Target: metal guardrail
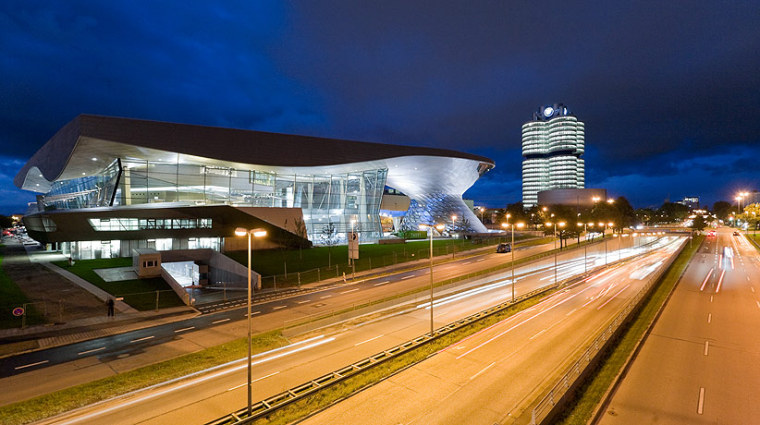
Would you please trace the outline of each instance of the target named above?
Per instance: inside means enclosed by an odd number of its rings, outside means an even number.
[[[543,287],[517,297],[512,301],[505,302],[481,311],[435,330],[432,338],[428,333],[373,355],[347,366],[253,404],[251,416],[247,416],[247,407],[242,408],[226,416],[205,424],[209,425],[240,425],[252,422],[320,390],[338,383],[400,355],[411,351],[482,319],[498,313],[518,303],[565,284],[566,280],[557,284]]]
[[[246,424],[271,414],[277,410],[306,397],[320,390],[336,384],[400,355],[404,354],[471,324],[476,321],[496,314],[514,305],[543,293],[583,279],[589,274],[585,273],[535,290],[517,297],[513,300],[507,301],[483,310],[435,330],[432,338],[428,333],[368,357],[352,364],[260,401],[252,405],[252,415],[248,417],[248,411],[247,407],[242,408],[223,417],[207,423],[206,425],[239,425]],[[550,254],[544,253],[529,257],[533,259],[554,255],[552,250]],[[596,269],[607,267],[609,263],[588,272],[593,273]]]
[[[295,319],[286,320],[283,325],[284,333],[291,337],[296,335],[364,315],[368,313],[368,309],[375,310],[386,308],[392,305],[415,301],[419,298],[427,299],[426,291],[429,287],[420,287],[418,291],[414,293],[390,296],[364,302],[344,308],[313,314]],[[511,263],[507,262],[502,264],[475,272],[461,275],[437,282],[435,286],[439,290],[452,289],[459,285],[468,284],[470,280],[507,270],[511,268]],[[554,256],[556,251],[558,255],[563,255],[585,245],[556,249],[522,258],[515,262],[515,267],[522,264],[528,263],[548,257]],[[591,246],[603,242],[604,238],[597,241],[590,241],[584,246]],[[653,241],[642,246],[652,245]]]
[[[565,371],[554,385],[544,396],[533,409],[531,415],[531,425],[540,424],[549,417],[554,409],[563,399],[578,380],[594,362],[610,340],[617,334],[622,324],[626,323],[632,311],[636,310],[641,302],[647,295],[658,280],[663,276],[683,250],[688,242],[684,241],[678,251],[656,274],[651,276],[645,285],[626,305],[623,309],[603,330],[591,343],[589,347],[581,354],[579,359],[569,367]]]

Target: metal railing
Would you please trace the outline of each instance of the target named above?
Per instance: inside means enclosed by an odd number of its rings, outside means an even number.
[[[608,265],[598,267],[586,273],[544,286],[510,300],[488,308],[439,328],[435,330],[432,337],[428,333],[368,357],[344,367],[260,401],[252,405],[252,415],[248,416],[248,409],[245,407],[207,424],[212,425],[231,424],[238,425],[250,423],[257,419],[264,417],[288,405],[304,398],[318,391],[338,383],[400,355],[411,351],[480,320],[499,313],[516,304],[546,292],[583,279],[589,274]],[[552,251],[530,257],[542,258],[553,255]],[[394,304],[400,304],[400,299],[392,300]],[[476,275],[486,274],[485,270]],[[374,311],[378,305],[372,305]]]
[[[262,289],[273,289],[297,286],[308,283],[318,282],[326,279],[341,278],[345,274],[347,279],[353,278],[355,273],[382,268],[429,258],[430,252],[429,247],[414,249],[404,247],[402,251],[382,256],[367,256],[355,261],[353,266],[343,261],[337,262],[328,267],[323,267],[300,271],[287,272],[287,262],[283,260],[284,273],[262,277]],[[472,241],[466,241],[454,239],[452,243],[438,244],[433,248],[433,257],[439,257],[464,258],[471,255],[476,255],[485,248],[493,246],[506,240],[504,235],[485,238]],[[518,242],[524,242],[528,238],[518,239]]]
[[[237,425],[246,424],[273,413],[273,412],[316,392],[336,384],[398,356],[412,351],[475,322],[496,314],[516,304],[562,285],[565,282],[559,282],[555,285],[549,285],[519,296],[513,301],[505,302],[481,311],[439,328],[435,330],[433,336],[427,333],[339,369],[260,401],[252,405],[252,413],[249,417],[247,407],[242,408],[223,417],[207,423],[207,425],[220,425],[224,424]]]
[[[628,321],[632,312],[636,310],[655,284],[660,280],[683,250],[687,243],[683,241],[679,249],[654,275],[650,276],[645,285],[635,295],[590,344],[587,348],[571,366],[567,368],[558,380],[540,400],[531,412],[531,425],[540,424],[550,417],[591,365],[593,365],[609,342],[615,337],[620,330],[622,325]]]

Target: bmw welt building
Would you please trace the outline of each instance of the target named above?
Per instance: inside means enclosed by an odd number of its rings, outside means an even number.
[[[20,169],[13,182],[19,187],[39,194],[24,218],[29,235],[40,242],[54,244],[74,258],[102,258],[130,256],[134,248],[154,248],[158,250],[209,248],[220,251],[244,248],[243,241],[233,236],[235,227],[262,227],[270,231],[266,241],[257,242],[259,248],[288,245],[293,246],[342,242],[353,228],[364,241],[382,238],[380,207],[385,187],[407,195],[411,201],[402,225],[415,230],[420,223],[449,222],[452,215],[463,217],[468,231],[481,232],[486,230],[462,200],[462,194],[483,174],[495,166],[492,159],[443,149],[403,146],[89,115],[80,115],[62,128]]]

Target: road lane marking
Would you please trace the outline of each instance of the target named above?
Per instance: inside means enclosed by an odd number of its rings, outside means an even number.
[[[178,333],[194,329],[196,328],[193,326],[189,327],[180,329],[174,331],[174,333]]]
[[[391,282],[389,281],[385,281],[378,283],[374,284],[374,286],[380,286]]]
[[[77,353],[79,354],[77,355],[83,355],[88,354],[106,349],[106,347],[104,346],[102,347],[93,349]]]
[[[324,296],[321,296],[320,299],[324,299],[329,298],[333,295],[328,295]]]
[[[278,306],[274,306],[273,305],[272,310],[277,310],[282,309],[288,307],[285,305],[282,305]]]
[[[597,310],[599,310],[604,307],[604,306],[610,302],[625,290],[631,285],[629,284],[624,287],[617,293],[611,297],[604,303],[598,307],[597,306]]]
[[[758,308],[760,308],[760,301],[756,301]]]
[[[711,318],[712,316],[710,312],[708,315],[707,323],[710,324],[711,322]]]
[[[251,316],[262,313],[259,311],[255,311],[250,313]],[[244,314],[243,317],[247,317],[247,314]]]
[[[469,264],[472,262],[470,261],[465,262],[461,263],[462,265]]]
[[[574,309],[567,313],[566,316],[568,316],[574,313],[577,309],[578,308]]]
[[[379,338],[383,336],[383,334],[379,335],[359,343],[355,344],[355,346],[358,346],[369,342]]]
[[[471,380],[475,379],[478,376],[485,372],[493,366],[495,365],[495,362],[492,362],[492,363],[474,375],[469,378]]]
[[[721,288],[725,272],[725,269],[723,269],[718,282],[715,293],[718,294]]]
[[[403,280],[411,278],[416,277],[416,275],[409,275],[407,276],[402,277],[399,279]]]
[[[709,341],[705,341],[704,352],[704,356],[707,356],[708,354],[709,345]]]
[[[701,387],[700,389],[697,413],[701,415],[703,412],[704,401],[705,391],[704,387]]]
[[[353,289],[341,292],[339,293],[342,294],[346,294],[352,292],[357,291],[361,288],[355,288]]]
[[[711,268],[710,270],[703,281],[703,282],[700,288],[700,291],[703,291],[705,287],[707,282],[713,273],[714,269],[715,268]]]
[[[231,320],[230,318],[227,318],[218,320],[212,322],[212,324],[217,324],[229,321]]]
[[[310,300],[306,299],[308,300],[296,301],[297,304],[302,304],[310,302]]]
[[[13,369],[18,370],[39,365],[44,364],[49,362],[49,360],[44,360],[42,361],[41,361],[25,365],[16,367]]]
[[[266,375],[252,380],[251,383],[257,382],[267,378],[275,375],[279,373],[279,371]],[[242,387],[247,385],[247,382],[228,389],[227,391],[231,391]]]
[[[143,341],[154,338],[154,336],[148,336],[141,338],[130,341],[130,343],[133,343]]]
[[[467,355],[484,346],[528,322],[553,309],[583,294],[589,287],[569,296],[564,299],[560,298],[567,293],[565,292],[555,294],[543,301],[544,303],[549,301],[562,300],[555,304],[516,324],[492,337],[455,358],[458,360]],[[466,338],[458,343],[461,344],[476,335],[479,335],[493,328],[503,322],[498,322]],[[535,310],[538,306],[534,306],[525,310],[510,318],[517,319]]]
[[[750,287],[752,293],[753,292],[754,294],[755,290],[754,287]]]
[[[534,339],[540,335],[547,331],[547,329],[545,329],[541,331],[529,338],[529,340],[533,340]]]

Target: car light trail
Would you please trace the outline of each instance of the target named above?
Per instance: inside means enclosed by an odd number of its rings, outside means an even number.
[[[725,273],[725,269],[723,269],[719,278],[715,293],[717,294],[720,291]]]
[[[69,420],[61,424],[72,424],[88,420],[101,415],[112,412],[137,403],[142,402],[188,387],[247,368],[246,358],[243,358],[217,366],[182,377],[148,387],[120,396],[113,400],[126,398],[175,383],[204,373],[208,374],[168,388],[126,401],[117,405]],[[334,341],[336,337],[324,338],[324,334],[303,341],[251,356],[259,359],[250,363],[256,365],[303,351]],[[273,353],[279,353],[268,357],[260,358]],[[215,373],[208,373],[213,370],[220,370]],[[237,363],[242,363],[233,367],[228,367]]]
[[[710,270],[706,276],[700,288],[700,292],[703,291],[709,279],[712,275],[714,271],[714,267],[710,269]]]

